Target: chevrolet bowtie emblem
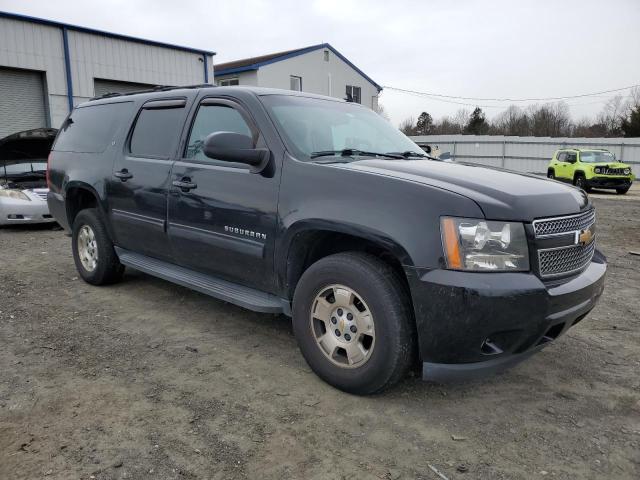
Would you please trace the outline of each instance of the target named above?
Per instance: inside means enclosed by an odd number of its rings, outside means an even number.
[[[576,232],[576,244],[581,244],[579,245],[585,246],[589,244],[593,241],[594,235],[591,229],[592,227],[589,228],[578,232]]]

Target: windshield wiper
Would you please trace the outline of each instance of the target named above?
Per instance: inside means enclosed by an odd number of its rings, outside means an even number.
[[[413,151],[405,151],[403,152],[389,152],[392,154],[396,155],[400,155],[404,158],[427,158],[432,160],[436,160],[440,161],[440,159],[431,156],[424,153],[421,153]]]
[[[390,153],[371,152],[355,149],[343,149],[341,150],[319,151],[310,153],[310,157],[313,159],[314,158],[326,156],[340,156],[344,157],[357,156],[363,156],[382,157],[398,159],[404,159],[405,157],[400,154]]]

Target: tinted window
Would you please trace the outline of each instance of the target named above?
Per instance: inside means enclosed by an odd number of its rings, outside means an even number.
[[[209,158],[204,155],[203,150],[204,141],[209,134],[220,131],[231,132],[252,136],[251,129],[238,111],[231,107],[222,105],[201,105],[194,121],[190,135],[185,156],[188,158],[193,158],[203,160]]]
[[[114,138],[118,129],[127,118],[130,113],[132,106],[131,102],[96,105],[76,108],[64,123],[53,148],[57,151],[92,153],[103,152]]]
[[[575,153],[567,153],[566,156],[566,161],[569,162],[575,162],[577,158],[577,154]]]
[[[138,117],[130,141],[130,151],[132,155],[146,157],[153,157],[168,158],[172,156],[179,138],[183,122],[184,108],[165,108],[163,109],[142,109]]]

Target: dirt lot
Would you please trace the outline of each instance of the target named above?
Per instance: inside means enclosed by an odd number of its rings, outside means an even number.
[[[79,281],[70,256],[70,238],[49,228],[13,228],[0,231],[0,479],[108,479],[347,478],[476,479],[583,478],[640,479],[640,256],[629,255],[628,250],[640,251],[640,189],[623,198],[608,194],[596,195],[599,244],[611,263],[603,300],[587,319],[541,353],[506,374],[476,383],[443,387],[409,378],[387,394],[366,398],[350,396],[325,385],[309,369],[298,352],[288,319],[250,312],[130,270],[122,284],[97,289]]]

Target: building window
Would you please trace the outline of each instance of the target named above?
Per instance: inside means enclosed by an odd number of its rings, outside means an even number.
[[[329,61],[329,50],[324,50],[324,61],[327,62]]]
[[[302,91],[302,78],[298,76],[290,76],[290,89],[294,91]]]
[[[218,83],[219,86],[238,86],[239,84],[239,78],[237,77],[233,77],[235,78],[230,78],[219,80]]]
[[[357,103],[361,104],[361,88],[356,86],[347,85],[346,88],[346,100],[349,102]]]

